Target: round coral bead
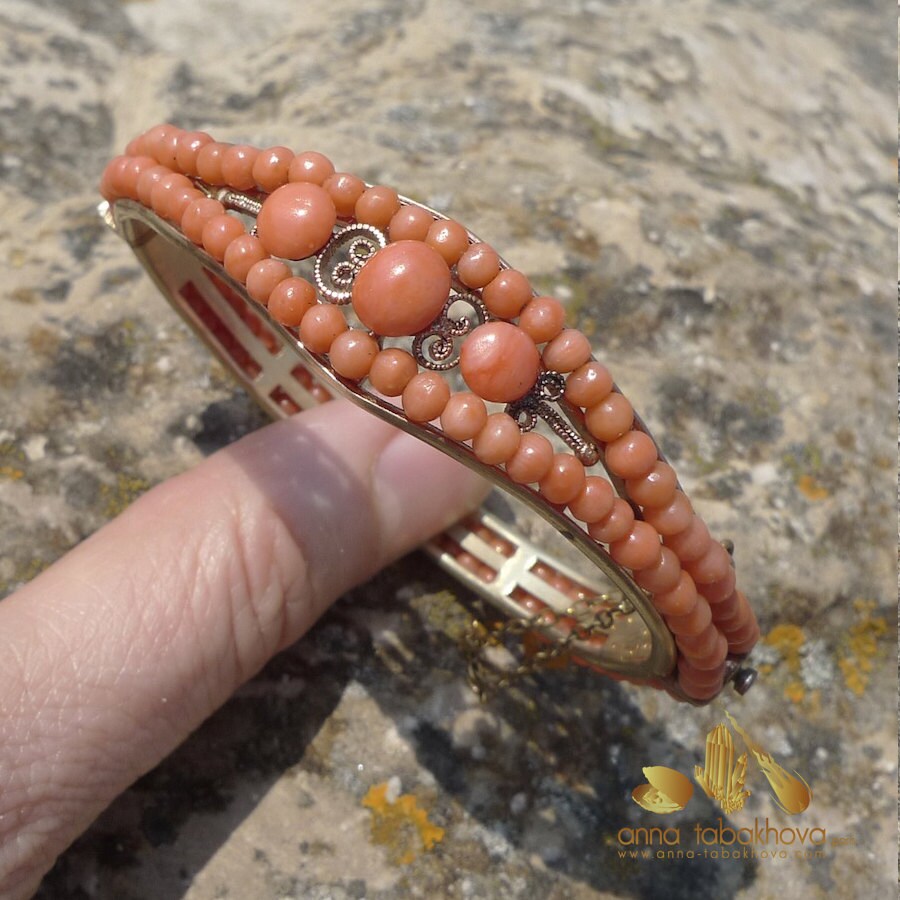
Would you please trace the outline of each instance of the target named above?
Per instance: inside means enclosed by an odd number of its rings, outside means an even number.
[[[272,292],[278,284],[292,276],[291,269],[282,261],[270,258],[264,258],[250,267],[246,279],[246,285],[248,293],[255,301],[266,305]]]
[[[553,462],[554,452],[551,443],[543,435],[527,432],[522,435],[518,448],[515,453],[506,463],[506,472],[514,482],[521,484],[530,484],[538,482],[548,473]]]
[[[188,204],[182,216],[181,223],[181,232],[195,244],[202,245],[203,228],[208,220],[216,216],[225,214],[225,208],[220,202],[212,198],[201,197]]]
[[[618,563],[628,568],[638,570],[655,566],[660,560],[662,548],[659,539],[659,535],[650,525],[642,521],[635,521],[627,534],[618,540],[610,543],[609,548],[610,556]]]
[[[562,305],[557,299],[547,296],[539,296],[531,299],[526,299],[526,304],[521,311],[518,324],[532,339],[537,345],[554,339],[563,330],[565,319],[565,311]]]
[[[367,187],[362,179],[349,173],[337,172],[327,177],[322,184],[323,189],[329,193],[339,217],[346,218],[353,216],[356,203]]]
[[[528,301],[532,299],[533,294],[531,285],[527,277],[519,271],[514,269],[507,269],[499,272],[497,276],[482,289],[482,299],[490,312],[497,317],[505,319],[512,319],[519,316]],[[519,321],[519,327],[528,332]]]
[[[441,415],[441,426],[446,435],[456,440],[463,441],[472,439],[483,428],[487,421],[487,411],[484,401],[476,395],[468,392],[462,392],[452,395]]]
[[[312,284],[307,280],[297,276],[289,276],[282,280],[273,287],[269,295],[267,305],[268,311],[277,322],[289,327],[296,327],[301,324],[307,312],[317,304],[316,292]]]
[[[572,453],[556,453],[553,458],[551,466],[548,472],[540,482],[539,487],[541,494],[551,503],[559,505],[566,505],[577,497],[584,486],[586,478],[583,464]]]
[[[657,450],[652,439],[646,433],[633,430],[607,444],[604,459],[605,465],[609,472],[624,479],[639,477],[648,473],[658,458]]]
[[[222,167],[225,154],[232,145],[225,143],[213,141],[202,146],[199,151],[196,158],[196,165],[197,175],[208,184],[217,185],[225,184]]]
[[[426,243],[438,252],[449,266],[454,266],[469,245],[468,240],[468,234],[465,228],[456,221],[439,219],[431,223],[424,239]]]
[[[266,253],[260,241],[255,237],[248,234],[243,234],[230,243],[226,250],[223,263],[226,270],[232,277],[241,282],[245,282],[252,266],[266,258]]]
[[[591,353],[591,346],[586,336],[579,330],[570,328],[564,330],[545,346],[543,353],[543,362],[547,369],[560,372],[570,372],[585,364],[589,360]]]
[[[611,511],[605,517],[588,525],[588,532],[593,539],[599,542],[608,544],[621,539],[628,533],[635,521],[634,512],[631,506],[624,499],[615,497]]]
[[[683,492],[676,490],[672,499],[667,505],[644,509],[644,519],[666,538],[667,545],[669,536],[679,534],[690,525],[693,515],[691,503]]]
[[[441,256],[425,243],[414,241],[398,241],[377,251],[365,264],[355,278],[352,290],[352,306],[361,322],[378,334],[388,336],[412,335],[422,330],[439,315],[449,296],[451,282],[449,268]]]
[[[388,348],[381,351],[376,357],[369,372],[369,380],[373,388],[380,393],[388,397],[400,396],[418,370],[417,364],[414,358],[407,352],[398,348]]]
[[[392,217],[388,226],[389,239],[393,242],[404,240],[411,240],[424,241],[431,225],[435,220],[431,213],[421,207],[410,205],[404,205]]]
[[[238,191],[245,191],[255,187],[256,182],[253,176],[253,166],[259,154],[258,149],[248,145],[235,145],[228,148],[222,159],[222,175],[226,184]]]
[[[584,364],[571,373],[566,379],[565,398],[570,404],[587,409],[600,403],[610,395],[613,385],[613,379],[608,369],[601,363],[592,361]]]
[[[667,505],[673,501],[677,487],[677,479],[673,467],[658,459],[649,472],[640,476],[626,478],[626,491],[631,499],[643,507],[653,508]]]
[[[464,341],[460,356],[460,372],[468,387],[485,400],[496,402],[511,402],[524,396],[534,385],[540,370],[540,357],[532,340],[520,329],[511,323],[494,321],[478,326]]]
[[[450,390],[446,381],[438,372],[424,371],[417,374],[410,380],[402,394],[402,403],[405,412],[410,421],[423,423],[432,421],[440,416],[450,399]]]
[[[257,229],[259,238],[266,250],[273,256],[296,260],[307,258],[321,249],[330,239],[336,220],[335,207],[329,195],[320,187],[312,184],[290,183],[277,189],[267,197],[257,218]]]
[[[377,185],[365,190],[356,202],[355,207],[355,217],[358,222],[371,225],[382,230],[386,229],[392,218],[401,206],[397,191],[387,186]]]
[[[612,487],[608,481],[601,477],[592,475],[587,477],[585,483],[579,493],[569,504],[569,509],[575,518],[588,524],[594,523],[599,521],[611,512],[615,497]]]
[[[500,267],[499,255],[487,243],[477,243],[470,246],[462,255],[457,264],[457,273],[462,283],[471,288],[480,288],[485,286],[498,274]]]
[[[253,179],[258,187],[265,192],[270,193],[287,183],[290,166],[295,154],[288,148],[283,146],[273,146],[259,152],[253,163],[251,173]]]
[[[322,154],[315,151],[305,151],[295,156],[290,163],[288,177],[290,182],[311,183],[321,186],[335,171],[334,167],[330,160]]]
[[[366,332],[356,329],[351,329],[343,332],[335,338],[329,349],[329,359],[334,370],[340,375],[351,380],[359,380],[365,377],[368,373],[374,360],[380,349],[375,339]]]
[[[475,437],[473,441],[473,449],[478,459],[487,465],[500,465],[511,459],[518,449],[522,436],[519,426],[507,413],[494,413],[488,417],[487,423]]]
[[[634,413],[631,403],[620,392],[612,392],[603,400],[585,411],[585,423],[591,434],[599,440],[606,442],[612,441],[619,437],[631,428],[634,418]]]
[[[246,233],[243,224],[237,217],[227,214],[215,215],[207,221],[203,227],[202,236],[202,243],[205,250],[217,260],[222,261],[228,246],[233,240]]]
[[[328,304],[315,304],[304,315],[299,328],[300,339],[310,351],[322,354],[327,353],[335,339],[349,328],[344,315],[338,307]]]
[[[634,581],[643,589],[652,593],[662,593],[674,589],[678,584],[682,570],[680,562],[674,552],[666,547],[661,547],[659,560],[654,564],[640,569],[634,572]]]

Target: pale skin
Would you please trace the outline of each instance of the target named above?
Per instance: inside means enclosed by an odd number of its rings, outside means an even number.
[[[333,600],[478,505],[487,490],[484,482],[443,454],[344,402],[336,401],[258,431],[145,494],[125,512],[0,604],[0,895],[12,898],[28,898],[57,857],[121,791],[160,761],[273,656],[304,634]]]

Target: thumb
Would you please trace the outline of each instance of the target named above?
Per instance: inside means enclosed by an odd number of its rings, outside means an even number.
[[[164,757],[270,657],[304,633],[334,598],[454,521],[481,501],[487,486],[471,472],[438,451],[346,403],[337,400],[260,430],[145,494],[124,513],[0,605],[0,886],[26,896],[58,853],[125,787]]]

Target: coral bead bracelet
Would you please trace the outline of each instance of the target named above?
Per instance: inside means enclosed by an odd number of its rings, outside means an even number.
[[[742,663],[760,635],[747,597],[737,588],[731,550],[711,537],[654,440],[582,332],[566,326],[561,302],[535,293],[528,279],[462,225],[385,187],[339,171],[320,153],[219,143],[206,134],[160,124],[133,140],[103,171],[101,214],[129,244],[170,302],[269,413],[281,417],[340,394],[470,466],[544,518],[582,554],[572,565],[503,517],[484,509],[430,543],[427,550],[454,575],[511,618],[533,622],[543,646],[565,646],[568,659],[618,679],[656,686],[689,703],[709,702],[729,681],[743,694],[756,674]]]

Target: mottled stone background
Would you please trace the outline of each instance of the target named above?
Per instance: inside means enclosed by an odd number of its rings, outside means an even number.
[[[91,0],[0,0],[0,324],[0,592],[11,592],[157,482],[258,425],[262,419],[157,296],[125,245],[103,230],[93,210],[100,168],[133,134],[160,120],[206,129],[223,139],[321,149],[348,170],[391,185],[461,219],[566,304],[660,438],[709,522],[736,541],[738,566],[769,636],[755,657],[766,675],[749,695],[695,710],[579,672],[548,673],[477,706],[455,645],[471,599],[423,557],[414,555],[346,597],[309,637],[276,660],[170,758],[126,793],[60,861],[41,889],[43,898],[322,898],[871,897],[892,895],[896,879],[895,556],[895,341],[893,272],[895,13],[871,0],[564,0],[261,3]],[[689,773],[724,706],[815,789],[811,809],[792,821],[775,809],[759,777],[735,828],[768,816],[780,825],[817,826],[848,841],[813,860],[627,860],[615,851],[620,826],[655,823],[628,798],[645,765],[665,764]],[[698,798],[668,825],[716,821],[714,806]]]

